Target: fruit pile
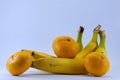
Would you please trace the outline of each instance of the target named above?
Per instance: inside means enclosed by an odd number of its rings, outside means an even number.
[[[57,56],[53,56],[42,52],[40,52],[33,50],[22,50],[18,52],[17,52],[11,56],[10,57],[7,61],[6,64],[7,69],[11,74],[16,76],[21,74],[27,70],[31,67],[36,69],[45,71],[54,73],[67,74],[82,74],[80,75],[87,74],[97,76],[101,76],[105,75],[108,71],[110,67],[110,64],[108,59],[105,45],[106,37],[105,31],[100,29],[101,27],[99,24],[93,31],[92,37],[88,44],[84,47],[83,46],[82,41],[82,37],[84,30],[84,29],[81,25],[78,32],[77,40],[75,41],[72,37],[68,36],[60,36],[54,39],[52,45],[53,50],[56,55]],[[98,34],[100,39],[99,45],[98,42]]]

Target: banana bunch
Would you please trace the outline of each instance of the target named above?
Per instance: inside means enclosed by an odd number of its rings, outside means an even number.
[[[41,70],[48,72],[64,74],[87,74],[89,73],[95,76],[101,76],[105,74],[109,69],[110,63],[109,65],[109,61],[107,57],[107,53],[105,45],[106,38],[105,31],[100,29],[101,27],[99,24],[93,31],[91,40],[88,43],[84,48],[82,42],[82,37],[84,30],[84,29],[81,25],[80,27],[77,34],[78,35],[76,41],[76,42],[71,38],[70,37],[66,39],[67,41],[67,46],[68,47],[74,51],[70,50],[69,52],[74,52],[75,49],[77,49],[78,53],[74,55],[76,56],[74,57],[64,57],[53,56],[46,53],[40,52],[33,50],[28,50],[24,49],[14,54],[7,60],[6,65],[7,69],[11,74],[16,76],[21,74],[27,70],[31,67],[36,69]],[[77,44],[76,48],[74,47],[72,45],[72,48],[70,43],[68,46],[68,44],[70,40],[73,45],[73,43]],[[69,48],[66,48],[65,45],[64,44],[66,43],[62,43],[64,46],[61,50],[62,50],[68,51],[68,49]],[[99,34],[100,42],[98,46],[98,43],[98,36]],[[61,39],[65,41],[65,37]],[[66,50],[64,49],[65,48],[67,49]]]
[[[98,47],[98,43],[97,40],[99,33],[100,35],[100,30],[101,26],[99,24],[93,31],[92,38],[87,45],[83,48],[82,40],[82,36],[84,29],[85,28],[81,27],[80,28],[78,32],[78,36],[76,42],[78,43],[79,47],[79,53],[73,58],[60,58],[53,56],[47,54],[42,52],[38,52],[33,50],[22,50],[22,52],[25,52],[31,54],[33,60],[32,63],[31,67],[36,69],[45,71],[55,73],[71,74],[87,74],[88,72],[85,67],[84,64],[84,60],[87,55],[92,52],[97,51],[101,51],[106,53],[105,48],[106,47],[100,47],[101,45],[101,43]]]

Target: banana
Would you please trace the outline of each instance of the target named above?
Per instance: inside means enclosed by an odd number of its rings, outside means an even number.
[[[20,51],[25,51],[31,54],[34,59],[35,61],[35,59],[44,58],[52,58],[56,56],[52,56],[42,52],[38,52],[34,50],[28,50],[24,49]],[[82,36],[84,29],[84,27],[80,26],[80,28],[79,28],[76,41],[79,47],[79,53],[81,51],[83,47],[82,42]]]
[[[100,37],[100,42],[98,48],[94,51],[97,52],[102,52],[106,57],[107,55],[106,46],[105,42],[106,44],[106,37],[105,30],[101,31],[101,29],[99,33]]]
[[[83,48],[82,40],[82,36],[84,29],[84,27],[83,26],[79,26],[81,27],[79,28],[76,41],[79,47],[79,53]]]
[[[82,51],[78,53],[76,57],[72,59],[68,58],[55,58],[57,57],[49,58],[39,58],[39,59],[32,62],[32,66],[31,67],[36,69],[45,71],[55,73],[71,74],[86,74],[87,72],[83,64],[83,63],[85,56],[96,49],[98,45],[97,40],[97,39],[99,32],[101,26],[99,25],[94,29],[92,38],[91,40],[86,47],[82,49]]]
[[[40,52],[38,52],[34,50],[28,50],[25,49],[21,50],[21,51],[29,53],[33,58],[35,60],[41,58],[54,58],[55,56],[50,55],[46,53]]]

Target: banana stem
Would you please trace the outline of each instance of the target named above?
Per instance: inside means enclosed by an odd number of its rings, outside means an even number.
[[[77,39],[76,42],[78,43],[79,49],[79,53],[81,51],[83,47],[82,40],[82,36],[84,29],[84,27],[80,26],[79,30],[78,31]]]
[[[82,36],[84,29],[84,27],[80,26],[80,27],[78,31],[77,42],[81,42]]]
[[[98,25],[93,31],[92,41],[96,42],[97,41],[97,37],[101,27],[101,25]]]
[[[106,37],[104,29],[102,32],[101,29],[99,33],[100,37],[100,42],[98,48],[94,51],[97,52],[101,52],[106,56],[107,56],[106,45],[105,46],[106,41]]]
[[[106,48],[105,45],[106,41],[106,37],[105,30],[99,32],[100,36],[100,43],[99,47],[101,47],[105,49]]]

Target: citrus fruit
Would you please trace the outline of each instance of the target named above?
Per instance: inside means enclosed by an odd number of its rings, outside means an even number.
[[[58,57],[63,58],[72,58],[76,56],[76,55],[79,51],[79,46],[78,45],[72,37],[68,36],[60,36],[56,38],[53,40],[52,46],[53,50]]]
[[[9,58],[6,63],[7,70],[13,75],[17,76],[18,75],[24,72],[29,68],[30,68],[32,63],[32,59],[30,55],[26,53],[21,51],[22,52],[18,52],[9,57]]]
[[[95,76],[102,76],[106,73],[108,72],[110,65],[108,58],[102,53],[100,52],[93,52],[89,54],[85,57],[84,64],[85,67],[88,72]]]

